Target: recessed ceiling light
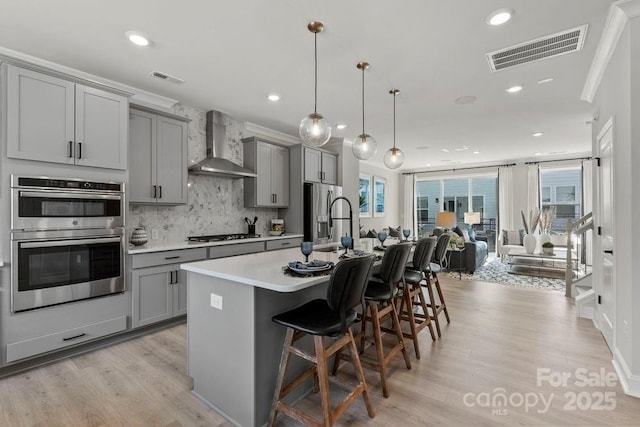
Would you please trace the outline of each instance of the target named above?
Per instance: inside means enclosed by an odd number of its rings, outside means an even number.
[[[546,78],[544,79],[540,80],[539,79],[538,84],[543,84],[551,82],[555,79],[552,78]]]
[[[541,132],[536,132],[532,134],[532,136],[537,137],[539,137],[543,135],[543,133]]]
[[[470,104],[476,101],[477,99],[477,97],[473,96],[463,96],[454,100],[454,103],[459,105]]]
[[[497,10],[493,12],[487,17],[486,22],[490,25],[494,26],[498,26],[504,24],[510,20],[515,13],[514,9],[503,8]]]
[[[348,126],[345,124],[339,124],[335,126],[337,127],[336,128],[341,130],[346,128]]]
[[[506,92],[511,93],[516,93],[520,92],[523,88],[522,86],[516,85],[511,87],[507,89],[506,88]]]
[[[534,156],[539,156],[543,153],[539,152],[536,152],[535,151]]]
[[[427,163],[426,166],[429,167],[432,165],[429,163]]]
[[[135,45],[145,47],[143,46],[148,46],[152,43],[151,42],[147,37],[138,32],[132,31],[127,31],[125,34],[129,41]]]
[[[276,94],[269,94],[267,98],[268,98],[269,101],[276,102],[280,100],[280,96]]]
[[[480,154],[480,152],[478,151],[474,151],[473,154]]]
[[[446,148],[442,148],[441,151],[448,153],[450,151]]]
[[[419,150],[426,150],[430,148],[427,146],[417,146],[419,147],[415,147]]]
[[[469,149],[469,147],[465,145],[461,146],[463,147],[455,148],[455,151],[459,152],[461,151],[465,151]]]

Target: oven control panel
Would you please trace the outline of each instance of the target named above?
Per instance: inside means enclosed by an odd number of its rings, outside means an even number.
[[[18,177],[18,186],[23,187],[32,187],[58,189],[81,190],[92,190],[109,191],[122,192],[122,184],[116,183],[87,181],[67,179],[37,178],[25,177]]]

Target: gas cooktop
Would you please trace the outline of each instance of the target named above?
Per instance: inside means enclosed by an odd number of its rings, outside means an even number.
[[[258,234],[254,234],[238,233],[236,234],[226,234],[216,235],[194,236],[188,237],[188,241],[193,242],[213,242],[222,241],[239,240],[253,238],[257,238],[261,236]]]

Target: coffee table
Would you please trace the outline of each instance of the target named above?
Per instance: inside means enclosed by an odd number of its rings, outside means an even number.
[[[566,269],[567,264],[566,259],[566,249],[556,248],[554,254],[535,253],[529,254],[522,248],[509,249],[508,257],[509,273],[550,278],[565,279]],[[571,259],[572,264],[578,261]]]

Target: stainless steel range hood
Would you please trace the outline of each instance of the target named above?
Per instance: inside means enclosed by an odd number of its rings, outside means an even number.
[[[224,123],[225,117],[223,113],[211,110],[206,113],[206,158],[203,160],[189,167],[189,173],[196,174],[202,174],[228,178],[257,177],[257,174],[224,158],[226,128]]]

